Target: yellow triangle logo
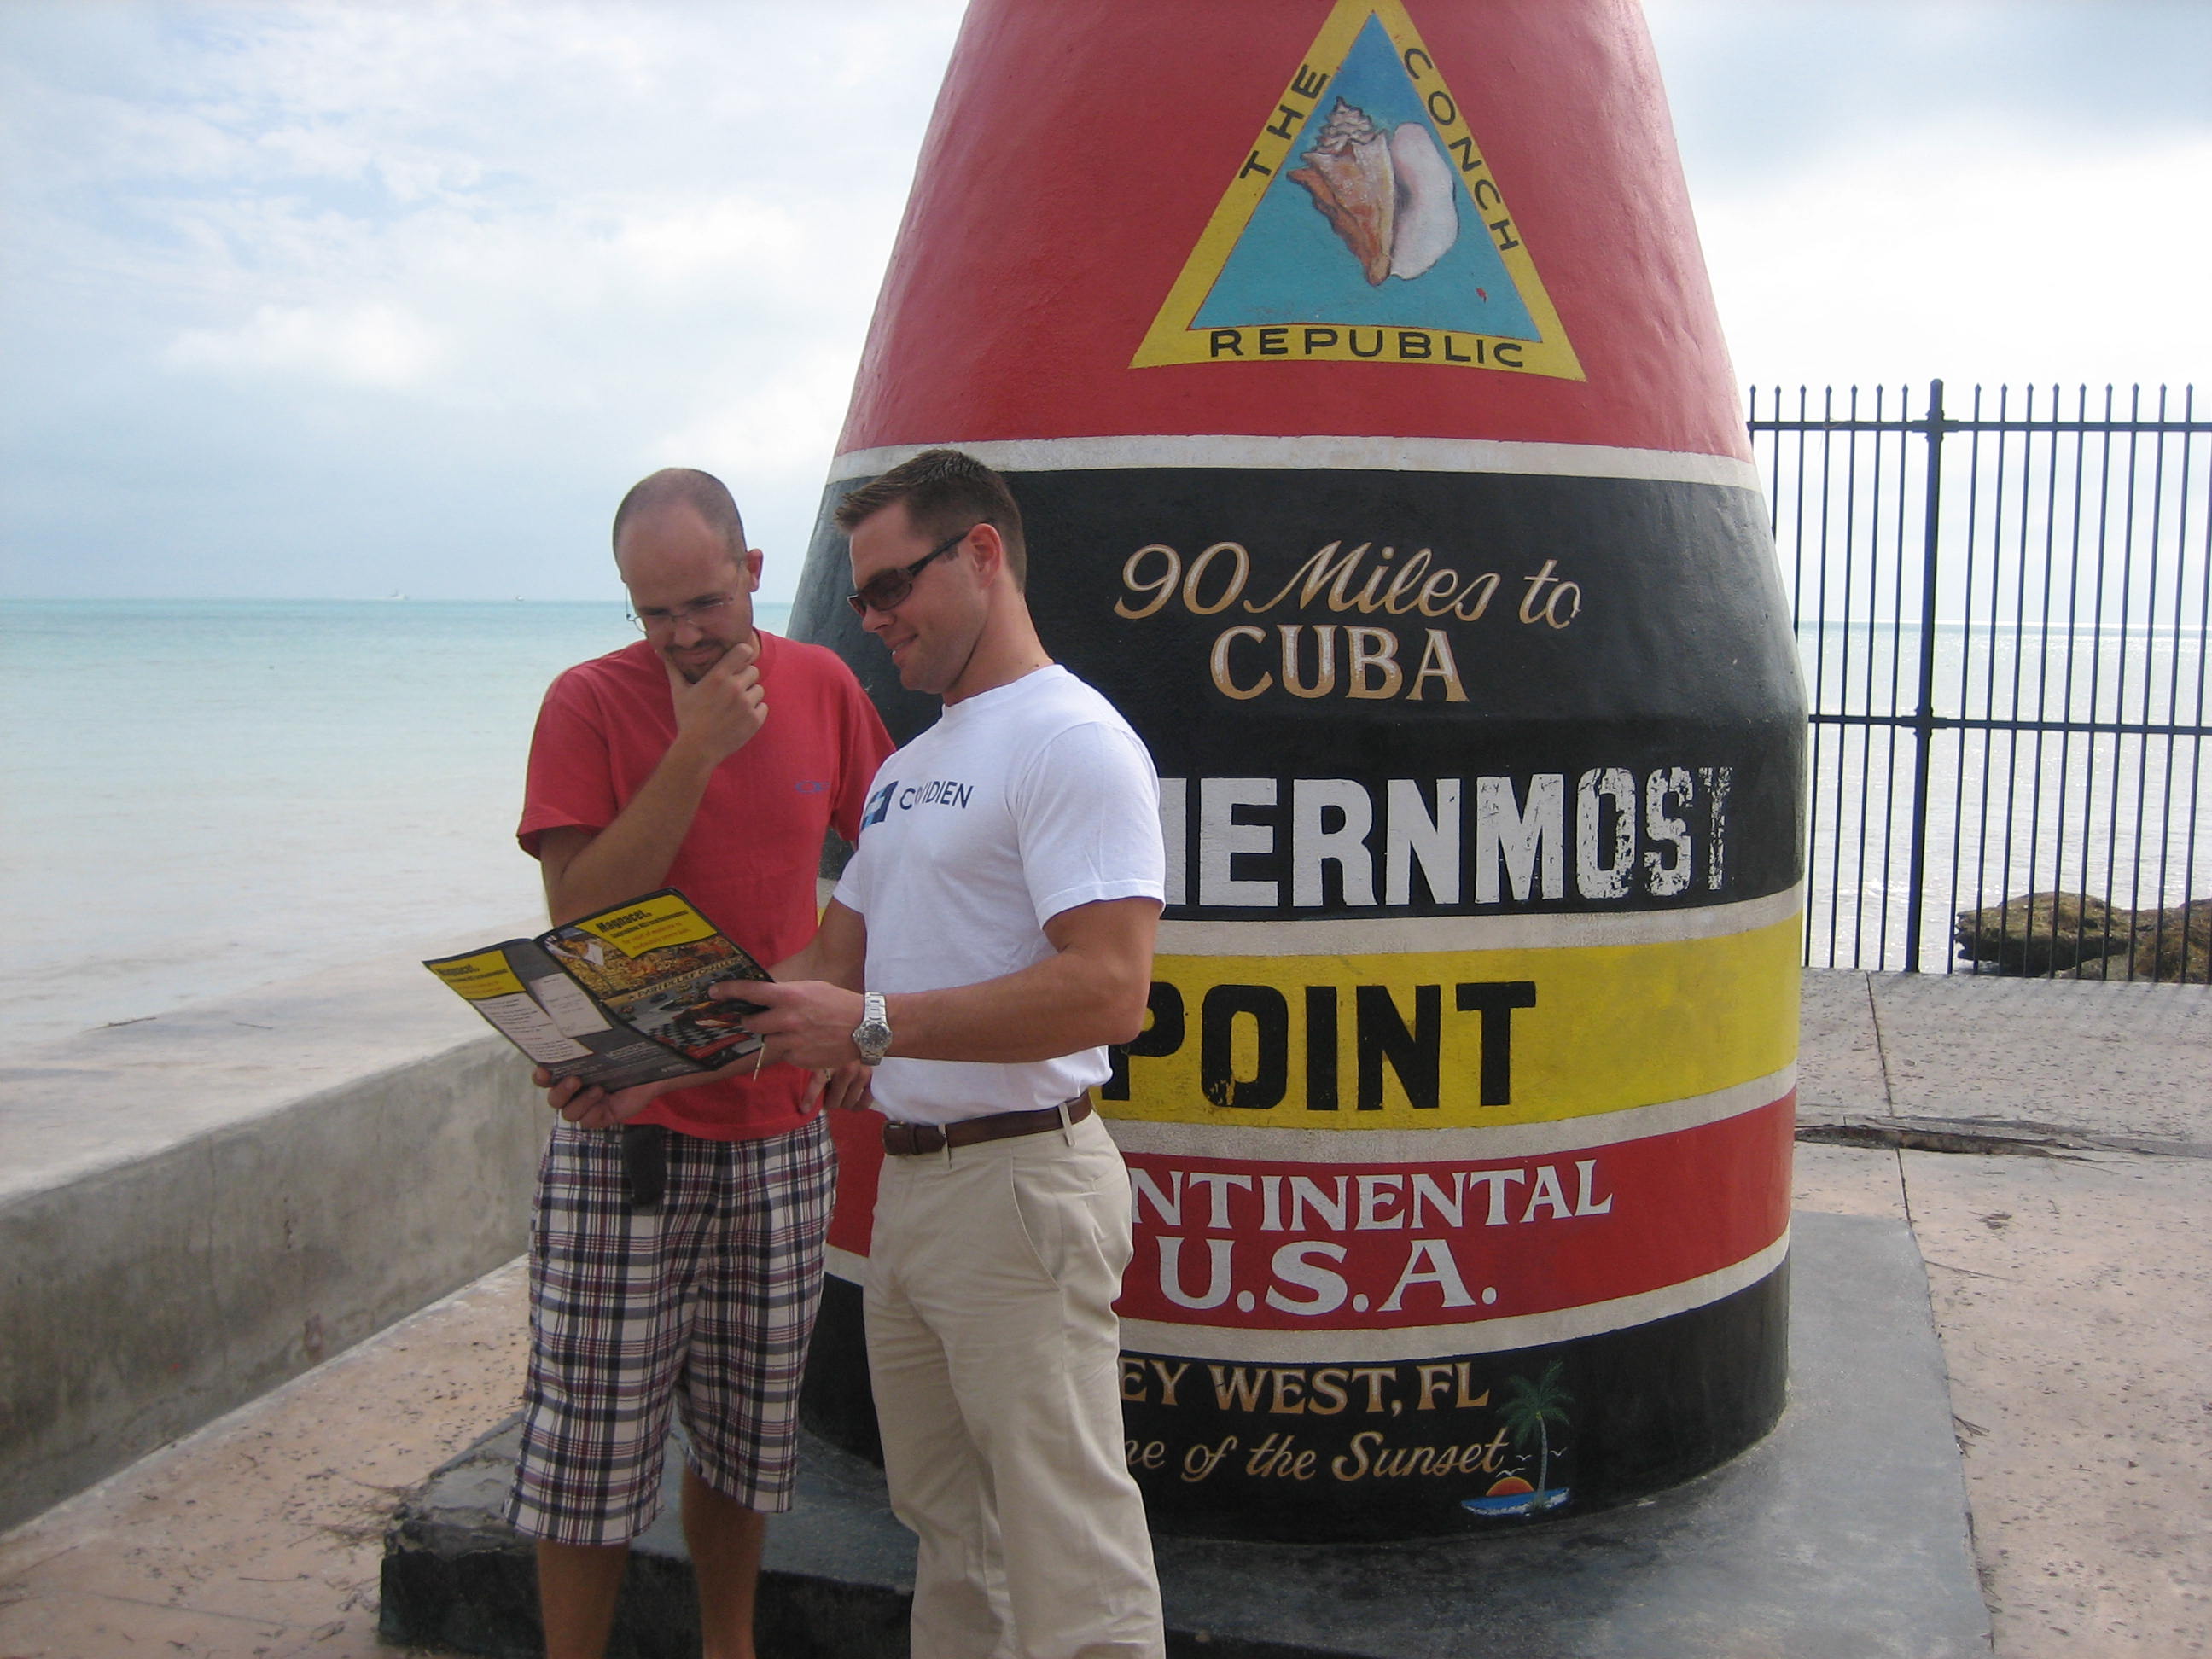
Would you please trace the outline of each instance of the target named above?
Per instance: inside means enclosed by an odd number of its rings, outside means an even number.
[[[1585,378],[1505,200],[1448,85],[1399,0],[1339,0],[1253,143],[1137,351],[1131,366],[1261,361],[1365,361],[1465,366],[1580,380]]]

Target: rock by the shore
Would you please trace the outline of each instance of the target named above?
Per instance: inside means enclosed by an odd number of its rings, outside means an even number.
[[[2047,891],[2012,898],[1997,906],[1959,911],[1953,931],[1962,958],[1990,964],[1992,972],[2023,976],[2042,976],[2130,950],[2129,921],[2131,915],[2085,894]]]
[[[1960,957],[1981,965],[1981,970],[2014,976],[2212,983],[2212,897],[2195,899],[2163,909],[2132,910],[2110,906],[2087,894],[2048,891],[2016,896],[1999,905],[1959,911],[1953,930]]]
[[[2212,983],[2212,898],[2168,908],[2136,913],[2132,925],[2135,949],[2080,964],[2067,977],[2203,984]]]

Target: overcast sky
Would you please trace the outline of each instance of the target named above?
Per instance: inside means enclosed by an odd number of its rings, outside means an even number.
[[[876,289],[960,9],[947,0],[592,3],[127,4],[119,0],[0,0],[0,596],[599,598],[610,592],[604,525],[622,489],[651,466],[681,459],[718,471],[739,495],[777,599],[794,582]],[[2212,381],[2212,4],[1653,0],[1649,8],[1738,378],[1749,382]]]

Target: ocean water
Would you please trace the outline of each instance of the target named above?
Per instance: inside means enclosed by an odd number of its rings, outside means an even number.
[[[1954,720],[2152,726],[2143,733],[1955,727],[1938,731],[1929,743],[1920,956],[1924,971],[1957,963],[1951,937],[1955,914],[2039,890],[2084,890],[2125,910],[2154,909],[2212,896],[2212,742],[2190,733],[2205,724],[2212,663],[2202,626],[2002,627],[1938,623],[1933,635],[1934,712]],[[1911,833],[1917,752],[1910,732],[1893,726],[1819,724],[1811,736],[1807,955],[1814,964],[1895,969],[1905,964],[1911,884]],[[1801,633],[1799,645],[1811,704],[1822,714],[1910,716],[1917,702],[1920,629],[1910,623],[1832,624]]]
[[[618,601],[602,603],[5,602],[0,608],[0,895],[14,926],[0,976],[0,1028],[15,1042],[48,1040],[276,981],[312,967],[372,957],[414,957],[543,925],[536,866],[513,842],[529,735],[544,686],[562,668],[635,638]],[[759,620],[780,631],[788,607],[760,605]]]
[[[617,602],[598,603],[4,602],[0,606],[0,895],[15,925],[0,970],[0,1029],[16,1042],[51,1040],[349,959],[419,957],[535,927],[543,913],[535,865],[512,842],[529,734],[544,687],[560,669],[634,638]],[[1923,967],[1944,964],[1952,910],[2039,887],[2084,887],[2132,908],[2212,892],[2212,753],[2200,739],[2033,738],[1947,732],[1934,754],[1929,843],[1938,849],[1922,931]],[[1829,726],[1817,735],[1808,945],[1813,961],[1895,967],[1902,963],[1911,781],[1910,744]],[[1938,705],[1947,714],[2203,721],[2207,680],[2204,634],[2124,633],[2091,659],[2085,635],[2015,643],[1947,623],[1938,633]],[[1802,640],[1809,687],[1823,708],[1911,706],[1917,638],[1911,629],[1830,630]],[[763,624],[781,629],[788,607],[762,605]]]

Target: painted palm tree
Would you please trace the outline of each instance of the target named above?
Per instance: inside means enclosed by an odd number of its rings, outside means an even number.
[[[1515,1376],[1507,1385],[1507,1397],[1500,1408],[1500,1415],[1512,1434],[1515,1448],[1524,1449],[1532,1437],[1537,1441],[1540,1451],[1539,1478],[1535,1485],[1539,1495],[1548,1490],[1548,1425],[1554,1421],[1565,1429],[1570,1420],[1565,1407],[1572,1403],[1573,1396],[1559,1384],[1563,1364],[1554,1359],[1534,1383],[1524,1376]]]

